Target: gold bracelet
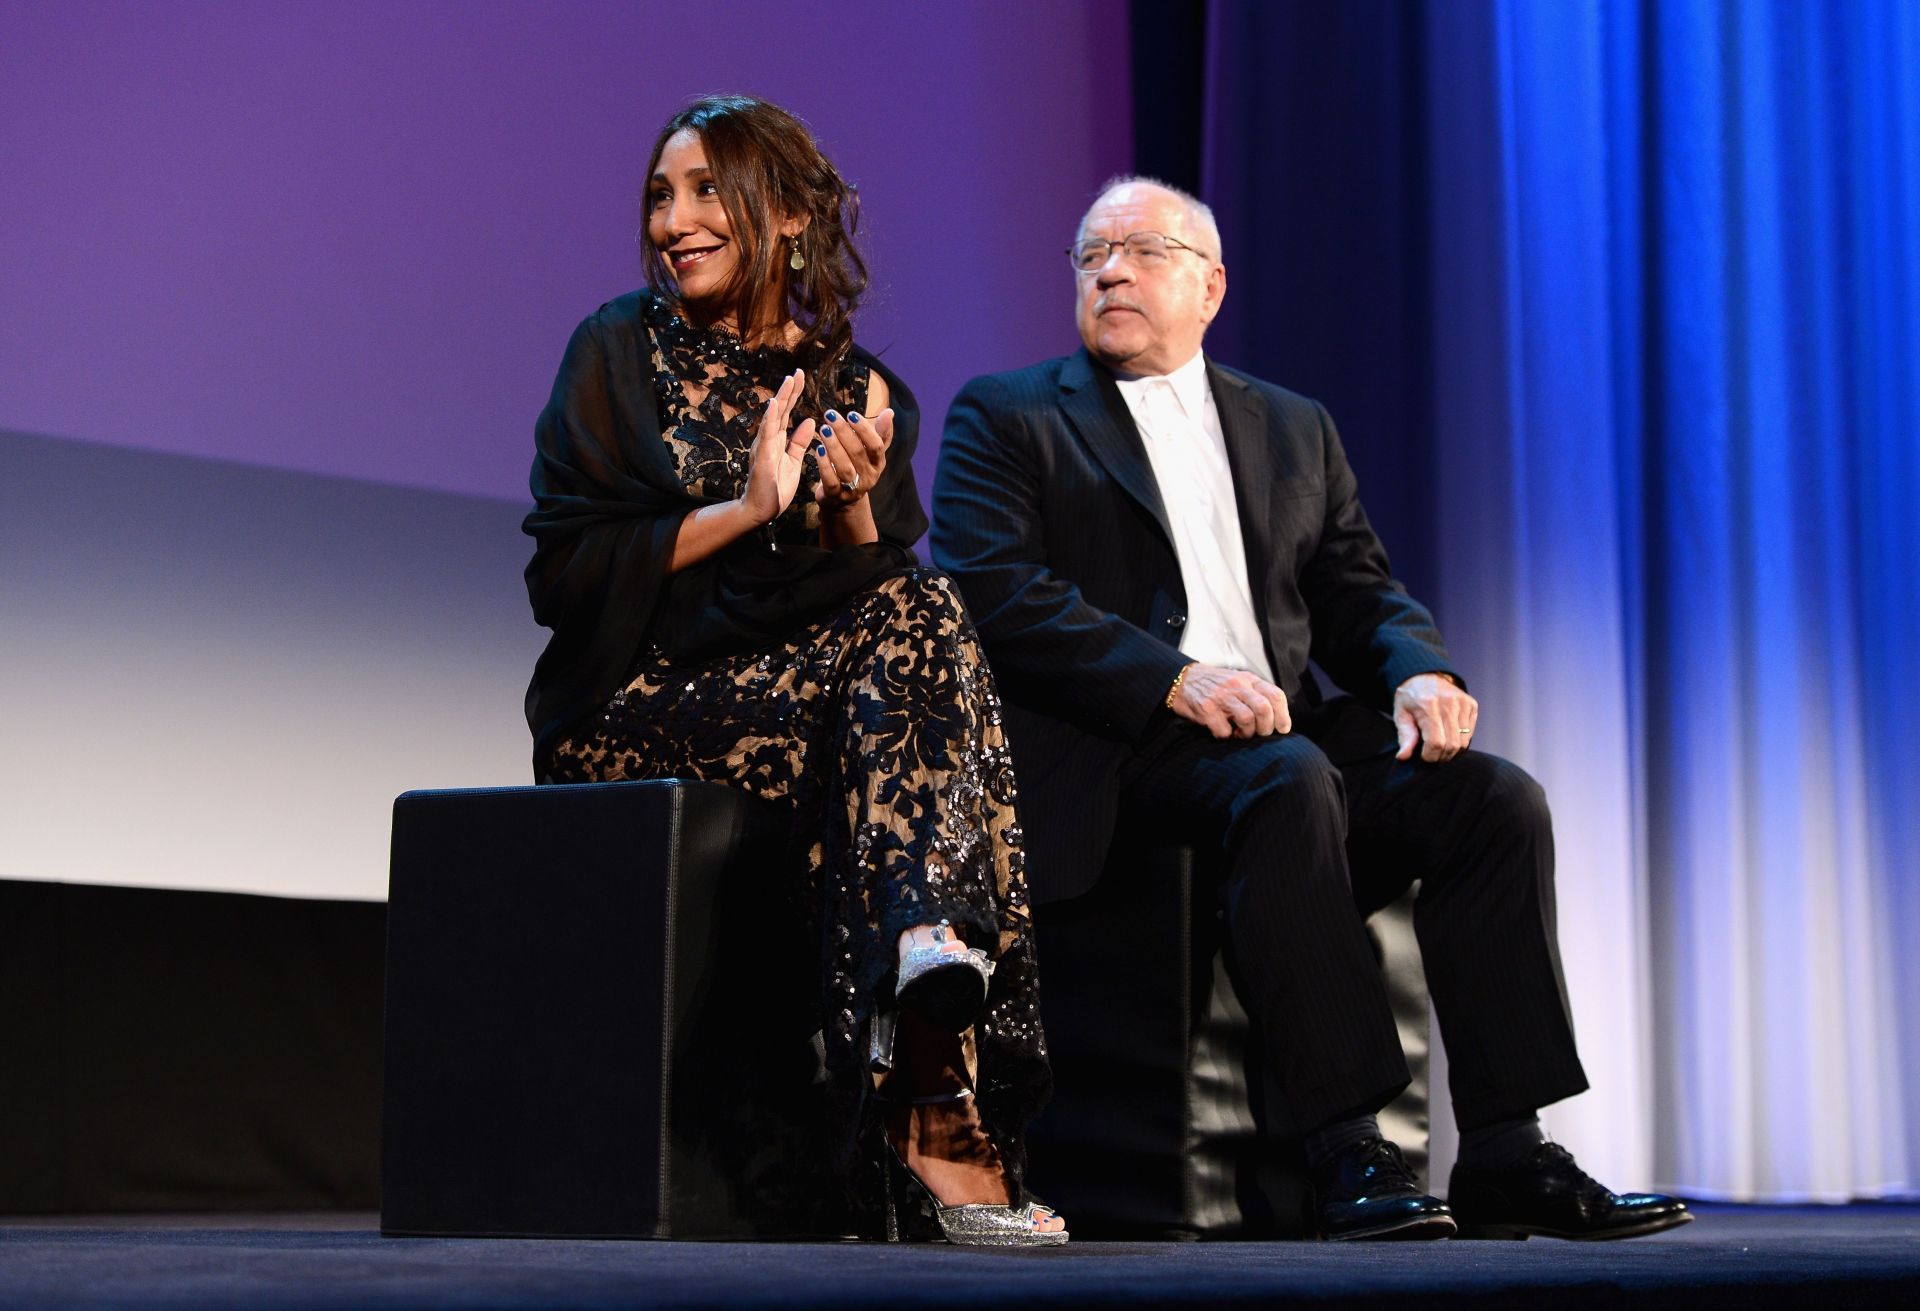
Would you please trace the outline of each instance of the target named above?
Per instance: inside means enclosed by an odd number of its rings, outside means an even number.
[[[1176,698],[1182,686],[1185,674],[1194,666],[1190,663],[1181,668],[1168,691],[1164,703],[1165,708],[1172,709]]]

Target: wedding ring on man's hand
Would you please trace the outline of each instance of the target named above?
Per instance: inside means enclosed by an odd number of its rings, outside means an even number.
[[[1471,736],[1473,731],[1472,729],[1467,728],[1458,729],[1459,734],[1465,736]]]

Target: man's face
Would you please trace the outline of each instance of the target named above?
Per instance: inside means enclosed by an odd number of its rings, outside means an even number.
[[[1147,375],[1165,374],[1188,362],[1200,348],[1206,327],[1218,311],[1225,292],[1226,275],[1209,238],[1192,226],[1180,198],[1151,185],[1126,184],[1103,195],[1083,219],[1078,239],[1101,238],[1117,242],[1136,232],[1156,232],[1195,248],[1194,252],[1170,247],[1164,260],[1140,263],[1116,248],[1102,268],[1077,274],[1077,321],[1082,341],[1096,358],[1118,371]]]

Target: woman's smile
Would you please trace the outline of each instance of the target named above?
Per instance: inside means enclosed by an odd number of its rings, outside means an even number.
[[[725,243],[673,249],[667,252],[671,265],[677,273],[697,266],[709,260]]]

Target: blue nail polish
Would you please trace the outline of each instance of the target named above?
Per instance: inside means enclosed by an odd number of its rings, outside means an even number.
[[[830,426],[822,425],[820,432],[823,437],[829,437],[833,436],[833,431]]]
[[[834,410],[830,409],[825,412],[825,419],[830,422],[837,422],[840,416]]]
[[[850,412],[848,417],[851,422],[857,424],[862,421],[860,414],[856,412]]]
[[[827,455],[825,445],[816,443],[814,450],[817,456],[823,458]]]

